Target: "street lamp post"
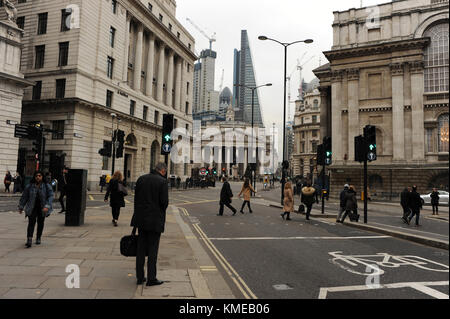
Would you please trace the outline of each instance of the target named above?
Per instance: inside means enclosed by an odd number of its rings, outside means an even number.
[[[253,143],[254,123],[254,94],[257,89],[263,87],[268,86],[272,86],[272,83],[267,83],[267,84],[255,87],[246,86],[246,85],[237,84],[234,86],[239,87],[243,87],[252,90],[252,120],[251,124],[252,130],[251,143],[251,150],[253,154],[253,147],[254,147]],[[256,169],[255,172],[252,168],[252,179],[251,184],[253,184],[253,187],[256,191]],[[247,164],[249,155],[247,151]]]
[[[284,47],[284,91],[283,103],[284,107],[283,118],[283,165],[286,160],[286,109],[287,79],[287,48],[291,45],[303,42],[307,44],[313,43],[313,39],[309,39],[288,43],[284,43],[266,36],[259,36],[258,39],[263,41],[270,40],[276,42],[280,44]],[[284,194],[284,188],[286,176],[285,175],[285,170],[283,167],[282,172],[282,176],[281,203],[283,206]]]

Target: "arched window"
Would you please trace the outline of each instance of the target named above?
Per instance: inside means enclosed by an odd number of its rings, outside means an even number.
[[[431,27],[424,33],[424,37],[431,37],[431,42],[425,52],[425,59],[424,86],[425,92],[436,92],[449,91],[449,28],[448,23],[443,23]]]
[[[313,110],[317,110],[319,106],[319,103],[317,99],[316,98],[313,102]]]
[[[438,119],[438,138],[439,152],[449,152],[449,114],[448,113],[441,115]]]

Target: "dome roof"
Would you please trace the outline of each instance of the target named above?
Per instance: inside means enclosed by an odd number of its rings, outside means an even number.
[[[222,99],[223,98],[230,98],[232,97],[232,93],[230,89],[227,87],[225,87],[220,94],[220,98]]]

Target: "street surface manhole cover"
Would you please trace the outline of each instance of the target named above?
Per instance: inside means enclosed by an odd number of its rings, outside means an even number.
[[[288,284],[276,284],[278,285],[273,285],[273,287],[274,289],[279,291],[286,290],[290,290],[295,289]]]

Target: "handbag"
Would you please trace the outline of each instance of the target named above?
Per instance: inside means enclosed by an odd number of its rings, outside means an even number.
[[[305,211],[305,206],[302,204],[300,204],[298,211],[298,213],[304,213]]]
[[[118,184],[118,192],[122,194],[123,196],[127,196],[128,194],[128,192],[126,188],[123,184],[119,183]]]
[[[134,227],[132,232],[131,235],[125,236],[121,239],[120,244],[120,254],[126,257],[136,257],[137,253],[137,249],[138,237],[136,234],[136,227]]]

